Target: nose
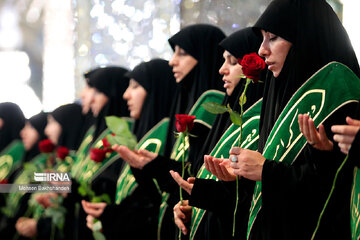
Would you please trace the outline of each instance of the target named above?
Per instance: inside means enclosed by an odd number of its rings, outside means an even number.
[[[173,67],[174,66],[178,63],[177,58],[175,53],[174,53],[169,62],[169,65]]]
[[[226,63],[225,61],[219,70],[219,72],[221,75],[225,75],[229,73],[227,72],[229,72],[227,66],[226,68]]]
[[[24,129],[23,128],[20,132],[20,137],[23,138],[25,137],[25,133],[26,133]]]
[[[123,95],[123,98],[124,100],[128,100],[130,95],[129,92],[129,88],[127,88]]]
[[[44,130],[45,135],[49,138],[50,134],[48,133],[50,133],[50,129],[49,124],[47,124]]]
[[[270,50],[267,44],[263,41],[258,51],[259,56],[263,57],[267,57],[270,53]]]

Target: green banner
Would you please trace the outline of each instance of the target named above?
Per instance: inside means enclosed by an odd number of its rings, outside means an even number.
[[[81,143],[79,148],[76,153],[74,162],[73,166],[71,170],[71,175],[75,178],[80,175],[80,170],[84,167],[83,164],[85,164],[85,159],[89,152],[91,145],[92,139],[93,141],[93,136],[95,131],[95,127],[94,125],[90,127],[86,133]]]
[[[10,145],[5,148],[0,154],[0,181],[6,179],[11,175],[13,171],[19,167],[22,161],[25,154],[25,149],[23,144],[22,141],[18,140],[14,140]]]
[[[244,140],[241,144],[242,148],[253,150],[257,150],[258,141],[259,135],[259,123],[261,110],[262,100],[260,100],[245,111],[243,115],[243,132]],[[209,155],[218,158],[229,158],[229,153],[230,149],[238,144],[240,136],[240,126],[232,124],[225,132]],[[190,228],[190,239],[193,240],[195,236],[197,230],[206,212],[206,210],[194,207],[192,209],[192,216]],[[216,177],[205,169],[204,163],[197,175],[197,178],[218,180]]]
[[[351,224],[352,240],[359,240],[360,238],[360,230],[359,225],[360,219],[360,215],[359,211],[360,207],[359,202],[360,204],[360,172],[359,170],[356,166],[354,169],[354,177],[351,195],[351,206],[350,204],[351,210]]]
[[[357,102],[360,90],[360,81],[354,73],[347,67],[341,63],[331,62],[318,71],[301,86],[289,101],[277,120],[268,138],[264,148],[263,155],[266,159],[292,164],[306,144],[306,140],[300,132],[297,118],[298,114],[303,114],[307,113],[314,121],[316,127],[322,123],[334,112],[342,106],[351,102]],[[252,227],[261,208],[262,201],[261,182],[257,182],[255,187],[252,205],[251,204],[247,236],[248,240],[251,233]]]

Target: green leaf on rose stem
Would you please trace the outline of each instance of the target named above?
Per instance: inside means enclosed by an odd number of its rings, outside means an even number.
[[[106,202],[107,204],[111,204],[111,199],[108,194],[105,193],[101,195],[100,196],[102,200],[102,202]]]
[[[78,193],[83,197],[85,197],[87,195],[86,192],[86,191],[83,186],[79,186],[78,189]]]
[[[222,114],[228,111],[228,108],[226,106],[213,102],[206,102],[201,105],[206,111],[207,111],[214,114]]]
[[[232,111],[229,111],[230,117],[231,120],[234,125],[236,125],[240,126],[242,123],[241,115],[238,112],[234,111],[230,110]]]
[[[239,99],[239,104],[240,106],[245,104],[247,100],[247,98],[245,94],[244,96],[244,92],[243,92]]]
[[[95,231],[100,231],[102,228],[102,224],[100,220],[99,222],[99,220],[95,218],[93,221],[93,225],[92,230]]]
[[[108,135],[107,138],[108,142],[112,145],[116,144],[121,145],[123,145],[127,147],[132,150],[133,149],[134,149],[137,143],[136,138],[135,136],[131,134],[125,133],[125,134],[113,136],[112,135]]]
[[[93,238],[96,240],[106,240],[105,236],[99,231],[93,231]]]
[[[117,135],[121,135],[123,132],[130,131],[129,129],[129,125],[128,125],[127,121],[119,117],[113,116],[109,116],[105,117],[105,118],[107,126],[111,131]]]
[[[98,196],[94,196],[91,200],[92,203],[98,203],[102,202],[102,198]]]
[[[84,197],[87,196],[88,196],[90,200],[91,199],[95,196],[95,192],[93,191],[92,190],[88,183],[83,181],[82,183],[81,181],[79,188],[78,186],[78,191],[80,195]]]

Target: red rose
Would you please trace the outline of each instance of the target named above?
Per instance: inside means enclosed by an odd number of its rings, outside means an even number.
[[[194,119],[196,118],[195,116],[179,114],[176,114],[176,120],[175,125],[178,132],[185,132],[186,130],[189,132],[190,132],[194,125]]]
[[[8,179],[2,179],[4,180],[0,180],[0,184],[8,184]]]
[[[102,162],[104,159],[107,152],[105,149],[93,148],[91,148],[90,153],[90,158],[94,161],[98,163]]]
[[[52,143],[50,139],[46,139],[41,141],[40,141],[38,145],[39,147],[40,152],[45,153],[49,153],[53,152],[54,148],[55,150],[55,145]]]
[[[104,149],[108,149],[111,148],[111,145],[108,141],[106,137],[102,139],[103,147]]]
[[[256,83],[260,78],[260,72],[265,68],[265,64],[264,60],[255,53],[251,53],[251,54],[244,55],[243,59],[239,59],[240,65],[242,66],[242,70],[244,74],[247,78],[251,79]]]
[[[63,146],[59,146],[57,149],[57,157],[63,160],[67,157],[65,156],[68,156],[69,152],[69,149]]]
[[[111,148],[112,146],[108,141],[106,137],[102,139],[103,147],[106,151],[111,153],[112,151],[113,153],[113,149]],[[113,133],[110,134],[113,136],[115,136],[115,134]]]

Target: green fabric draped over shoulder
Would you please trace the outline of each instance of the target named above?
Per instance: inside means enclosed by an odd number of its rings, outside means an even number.
[[[245,111],[243,115],[243,132],[244,140],[241,144],[242,148],[253,150],[257,150],[259,135],[259,123],[261,110],[262,100],[259,101]],[[240,136],[240,126],[231,124],[220,139],[211,152],[210,155],[217,158],[229,158],[229,153],[230,149],[238,144]],[[197,229],[205,214],[206,210],[194,207],[192,209],[192,216],[190,228],[190,240],[194,239]],[[197,175],[197,178],[218,180],[216,177],[205,169],[204,163]]]
[[[360,212],[359,214],[360,207],[359,202],[360,204],[360,172],[359,170],[356,166],[354,169],[354,177],[351,195],[351,206],[350,204],[351,210],[351,224],[352,240],[356,240],[360,239],[360,230],[359,226],[360,218]]]
[[[297,119],[298,114],[303,114],[307,113],[314,121],[316,128],[322,123],[334,112],[341,107],[351,102],[358,102],[360,89],[360,81],[354,73],[349,68],[342,64],[337,62],[331,62],[322,68],[306,81],[295,93],[287,104],[277,120],[268,138],[263,151],[263,155],[266,159],[292,164],[305,146],[307,141],[300,131]],[[252,227],[256,219],[258,213],[261,209],[262,201],[261,183],[259,180],[255,185],[253,200],[251,205],[247,236],[248,240],[251,233]]]
[[[115,151],[107,153],[105,159],[101,162],[96,162],[90,159],[90,148],[98,148],[103,149],[103,144],[102,139],[111,134],[112,133],[107,127],[94,142],[91,146],[87,146],[88,150],[86,156],[82,159],[76,159],[76,163],[73,166],[71,170],[71,176],[75,179],[80,182],[86,182],[91,183],[93,179],[100,175],[106,168],[114,162],[119,159],[120,156]],[[129,128],[132,127],[133,121],[131,118],[123,118],[128,122]]]
[[[163,154],[164,148],[163,144],[166,140],[167,133],[169,125],[169,118],[164,118],[149,131],[143,137],[138,143],[136,149],[145,149],[149,151],[154,153]],[[120,204],[120,202],[128,196],[132,194],[132,192],[136,189],[137,185],[135,178],[132,173],[130,167],[128,163],[126,163],[119,177],[117,184],[116,196],[115,200],[116,204]]]
[[[8,179],[13,172],[19,167],[24,157],[25,153],[25,149],[23,143],[19,140],[15,140],[7,146],[0,154],[0,181],[5,180],[3,179]]]
[[[20,173],[14,180],[14,184],[29,184],[33,182],[34,178],[34,172],[43,172],[46,167],[46,162],[47,158],[46,154],[40,153],[30,161],[26,163],[24,163],[24,168]],[[17,211],[21,198],[24,196],[25,192],[18,192],[13,189],[17,189],[17,185],[14,185],[13,188],[6,198],[6,204],[4,208],[2,208],[2,212],[7,216],[9,217],[13,217]]]

